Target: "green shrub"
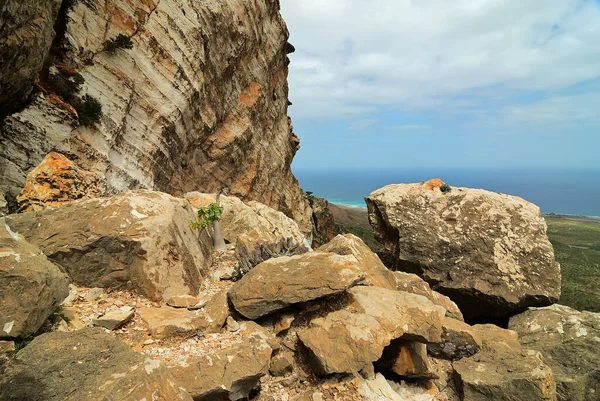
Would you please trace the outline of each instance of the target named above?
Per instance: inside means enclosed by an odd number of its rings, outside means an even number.
[[[440,188],[441,192],[444,193],[450,193],[452,189],[449,185],[445,184],[443,184]]]
[[[48,84],[51,90],[59,96],[64,100],[71,103],[75,100],[77,94],[81,89],[82,84],[84,83],[84,79],[80,74],[76,74],[71,77],[66,77],[63,73],[59,71],[58,73],[53,74],[48,77]]]
[[[78,113],[79,119],[80,124],[86,126],[91,126],[99,122],[103,115],[101,103],[95,98],[87,94],[80,99],[76,101],[73,105]]]
[[[199,208],[197,213],[198,221],[189,223],[192,228],[205,228],[211,225],[218,220],[223,212],[223,208],[213,202],[207,207],[203,207]]]
[[[114,38],[108,40],[104,42],[104,50],[114,54],[118,49],[133,49],[133,42],[129,36],[123,34],[119,34]]]

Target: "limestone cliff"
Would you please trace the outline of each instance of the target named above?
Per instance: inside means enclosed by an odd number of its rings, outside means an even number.
[[[62,7],[55,28],[57,34],[45,69],[40,75],[39,91],[28,106],[4,120],[0,129],[0,172],[3,192],[11,206],[25,182],[26,176],[51,150],[69,154],[83,167],[106,175],[109,193],[134,188],[149,188],[177,195],[196,190],[214,192],[225,185],[230,187],[230,193],[243,199],[257,200],[283,212],[297,221],[304,233],[311,232],[310,206],[289,167],[298,145],[288,117],[287,53],[292,47],[287,44],[288,32],[280,13],[278,0],[212,0],[200,2],[189,0],[106,0],[95,2],[79,0]],[[77,97],[89,94],[100,101],[104,117],[96,124],[85,126],[79,124],[75,110],[44,81],[48,76],[48,64],[53,64],[73,76],[78,73],[84,79]],[[105,50],[104,42],[120,35],[127,35],[134,46],[130,49]]]

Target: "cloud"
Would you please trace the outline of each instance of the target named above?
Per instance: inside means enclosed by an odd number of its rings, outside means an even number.
[[[290,76],[290,97],[294,105],[289,111],[295,119],[368,119],[369,115],[392,110],[407,112],[455,113],[467,115],[478,121],[490,121],[489,108],[495,116],[509,116],[514,122],[526,119],[526,113],[533,113],[536,120],[551,121],[557,118],[551,110],[567,107],[574,112],[568,119],[575,120],[594,118],[592,111],[578,112],[568,103],[576,98],[595,95],[572,95],[568,92],[576,84],[600,77],[600,13],[597,2],[590,0],[337,0],[281,0],[282,12],[291,32],[290,40],[298,51],[291,55]],[[542,91],[546,94],[531,104],[521,104],[523,95]],[[585,102],[577,100],[576,104],[586,107]]]

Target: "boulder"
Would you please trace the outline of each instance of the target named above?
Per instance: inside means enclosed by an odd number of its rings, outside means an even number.
[[[124,306],[119,309],[112,310],[101,316],[97,318],[92,320],[92,325],[103,327],[109,330],[115,330],[121,327],[130,321],[134,316],[134,309],[128,306]]]
[[[223,213],[220,218],[223,234],[225,241],[236,245],[236,255],[241,271],[248,271],[256,265],[268,259],[280,256],[290,256],[303,253],[308,250],[307,243],[297,224],[284,214],[258,202],[252,201],[245,203],[236,197],[220,196],[220,204],[223,208]],[[216,200],[216,195],[193,192],[185,195],[185,197],[195,209],[207,206]]]
[[[64,268],[74,282],[90,287],[123,288],[135,291],[155,301],[165,300],[177,295],[198,295],[203,273],[210,265],[212,257],[212,244],[206,233],[197,234],[188,224],[196,218],[194,212],[187,202],[162,193],[143,190],[126,192],[112,197],[77,201],[42,211],[6,216],[8,224],[41,249],[50,259]]]
[[[450,360],[456,360],[473,355],[480,351],[482,344],[482,340],[478,330],[463,322],[455,319],[444,317],[442,320],[442,327],[443,331],[440,343],[430,344],[427,351],[433,356]]]
[[[172,369],[177,385],[189,392],[195,401],[222,401],[229,400],[233,401],[246,399],[252,390],[258,386],[260,378],[268,373],[272,350],[265,340],[257,336],[251,336],[242,342],[220,351],[198,357],[190,358],[184,366],[179,366]]]
[[[19,211],[25,212],[42,210],[49,206],[57,206],[75,200],[85,198],[93,198],[101,196],[105,187],[102,177],[98,174],[84,170],[60,153],[50,152],[39,165],[28,174],[25,186],[17,199]]]
[[[8,366],[5,373],[0,376],[0,399],[8,401],[34,400],[55,401],[110,400],[137,401],[144,399],[192,401],[191,396],[181,389],[165,366],[159,362],[132,351],[124,342],[98,328],[86,328],[72,332],[54,332],[40,335],[18,353],[14,362]]]
[[[397,375],[414,379],[426,379],[437,378],[433,372],[428,359],[427,350],[427,345],[425,344],[412,341],[394,340],[389,346],[385,348],[381,359],[378,363],[378,365],[393,372]]]
[[[294,360],[293,355],[289,352],[281,352],[272,358],[269,371],[271,375],[279,377],[289,375],[293,370],[293,366]]]
[[[146,308],[140,308],[138,312],[141,318],[148,326],[151,335],[156,338],[160,339],[174,337],[187,337],[195,335],[202,331],[207,327],[207,323],[203,316],[196,311],[190,311],[186,309],[172,308],[167,306],[159,308],[148,307]]]
[[[598,399],[600,395],[600,313],[580,312],[566,306],[558,305],[553,305],[545,308],[533,308],[510,319],[509,328],[517,332],[522,345],[541,352],[554,373],[559,401],[589,401]]]
[[[313,246],[321,246],[331,241],[335,236],[335,226],[333,213],[329,207],[329,202],[325,199],[316,197],[312,195],[309,195],[309,201],[312,209],[313,231]]]
[[[422,342],[440,342],[442,330],[441,319],[445,311],[422,296],[374,287],[358,286],[348,290],[352,300],[347,307],[311,321],[308,328],[298,332],[298,337],[309,352],[309,357],[316,372],[322,374],[357,372],[367,365],[380,359],[385,348],[395,339],[401,339]]]
[[[229,292],[229,298],[237,311],[248,319],[256,319],[282,309],[290,305],[308,301],[327,296],[341,293],[363,280],[365,276],[358,265],[356,258],[351,255],[341,256],[336,254],[323,252],[313,252],[297,256],[272,259],[262,263],[254,268],[232,287]]]
[[[68,277],[42,253],[40,249],[28,243],[22,236],[15,233],[6,224],[4,219],[0,219],[0,339],[15,338],[25,338],[38,331],[50,314],[55,311],[69,293],[69,284]]]
[[[218,333],[224,325],[230,314],[227,290],[222,290],[210,299],[204,307],[202,308],[206,322],[206,333]]]
[[[538,207],[520,198],[477,189],[453,188],[448,193],[441,180],[433,180],[427,183],[390,185],[373,192],[366,199],[370,219],[376,238],[386,246],[381,256],[388,267],[419,275],[432,285],[434,290],[448,296],[457,304],[467,320],[489,320],[503,317],[523,311],[529,306],[545,306],[556,302],[560,295],[561,278],[559,265],[555,260],[552,246],[547,237],[547,227]]]

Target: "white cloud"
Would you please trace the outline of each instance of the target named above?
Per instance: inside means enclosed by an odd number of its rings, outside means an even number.
[[[600,12],[596,2],[589,0],[293,0],[281,0],[282,12],[291,32],[290,40],[297,48],[290,67],[290,97],[294,105],[289,111],[295,118],[339,118],[369,114],[383,109],[398,108],[403,110],[462,109],[456,100],[457,96],[469,95],[472,101],[480,96],[486,100],[502,99],[523,91],[562,91],[579,82],[600,77]]]

